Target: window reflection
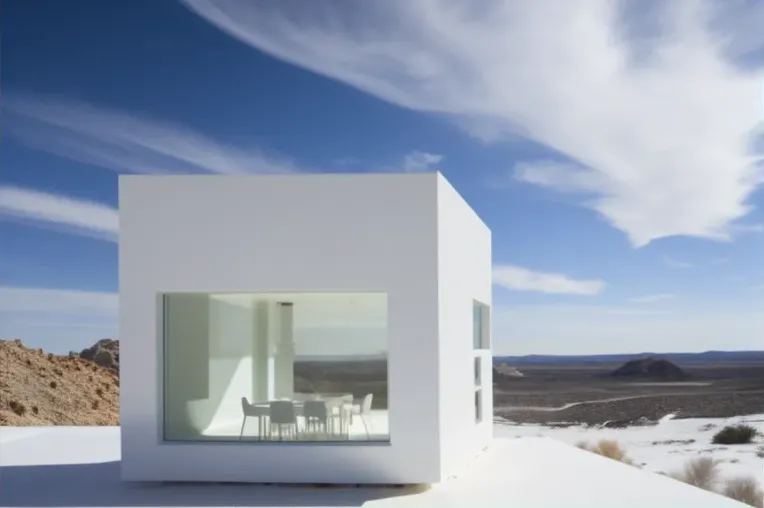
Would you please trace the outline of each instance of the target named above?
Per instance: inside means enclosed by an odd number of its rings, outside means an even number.
[[[234,440],[274,442],[389,441],[387,357],[387,296],[383,293],[299,293],[221,294],[174,293],[164,295],[164,440]]]

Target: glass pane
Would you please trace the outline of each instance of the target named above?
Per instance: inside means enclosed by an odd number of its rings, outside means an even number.
[[[490,326],[489,307],[486,305],[476,301],[473,301],[473,349],[490,349]]]
[[[478,389],[475,392],[475,419],[476,423],[480,423],[482,420],[482,390]]]
[[[477,302],[473,302],[473,349],[480,349],[482,330],[482,320],[481,305]]]
[[[164,440],[260,440],[270,442],[389,441],[387,354],[387,298],[385,293],[322,293],[198,294],[175,293],[164,295]]]

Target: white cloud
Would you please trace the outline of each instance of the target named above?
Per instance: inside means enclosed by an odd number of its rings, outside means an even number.
[[[580,192],[589,196],[583,204],[599,212],[612,226],[624,232],[635,247],[660,238],[681,235],[724,241],[740,231],[736,223],[750,211],[747,199],[762,180],[761,156],[750,153],[751,133],[761,121],[761,80],[757,70],[740,67],[764,46],[764,4],[740,0],[653,2],[648,10],[640,0],[626,4],[605,0],[556,1],[552,0],[496,0],[477,4],[469,0],[371,0],[354,5],[346,2],[240,2],[233,0],[184,0],[187,7],[233,37],[275,57],[352,86],[398,106],[449,116],[483,140],[498,141],[518,135],[547,147],[568,162],[527,161],[516,168],[517,178],[550,189]]]
[[[403,170],[406,172],[421,172],[429,170],[441,162],[444,159],[442,155],[419,151],[413,151],[406,155],[405,156],[403,162]]]
[[[288,160],[271,158],[256,150],[220,142],[182,127],[120,111],[98,108],[88,104],[55,101],[49,98],[30,96],[4,97],[4,130],[32,147],[74,160],[122,172],[145,173],[213,173],[230,174],[298,172],[297,168]]]
[[[605,289],[606,285],[603,281],[594,279],[590,280],[576,280],[562,274],[540,272],[520,267],[508,265],[498,265],[493,267],[493,284],[512,290],[558,294],[591,295],[599,294]]]
[[[647,295],[633,298],[630,300],[635,303],[643,303],[647,304],[654,303],[671,299],[673,299],[677,296],[673,294],[655,294],[651,295]]]
[[[73,233],[117,242],[118,234],[118,211],[114,208],[96,202],[78,199],[72,197],[48,193],[11,186],[0,186],[0,218],[23,221],[38,226],[57,228],[61,227]]]

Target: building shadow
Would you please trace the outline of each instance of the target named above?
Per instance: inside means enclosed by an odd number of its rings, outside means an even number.
[[[407,487],[365,486],[272,485],[232,483],[140,482],[122,482],[120,475],[120,461],[99,463],[48,465],[8,466],[0,467],[0,507],[90,507],[165,506],[172,507],[189,506],[206,507],[229,506],[254,507],[309,506],[361,506],[370,501],[419,493],[426,487],[416,486]]]

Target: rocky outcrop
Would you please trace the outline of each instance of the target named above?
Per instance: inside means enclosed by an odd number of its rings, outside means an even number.
[[[111,339],[102,339],[92,346],[81,351],[79,355],[83,359],[91,361],[116,373],[119,373],[119,341]]]
[[[510,366],[505,363],[501,363],[493,366],[494,375],[510,377],[525,377],[517,368]]]

